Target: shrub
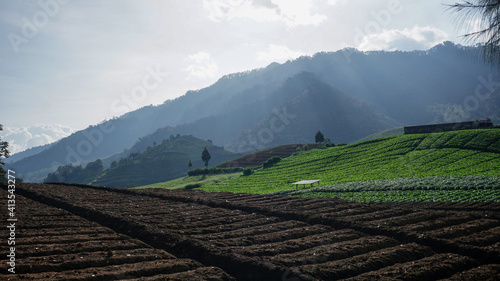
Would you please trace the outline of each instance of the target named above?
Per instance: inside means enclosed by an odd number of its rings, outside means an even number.
[[[243,171],[244,170],[240,167],[232,168],[214,168],[216,167],[208,169],[209,168],[199,168],[192,170],[188,172],[188,176],[208,175],[224,174],[235,173]]]
[[[193,170],[192,170],[188,172],[188,176],[191,176],[204,175],[208,174],[208,169],[206,168],[198,168]]]
[[[243,169],[243,176],[248,176],[252,174],[253,172],[254,171],[250,168],[247,168]]]
[[[274,156],[270,158],[265,162],[263,164],[263,168],[267,168],[271,167],[275,164],[281,161],[282,159],[282,158],[278,156]]]
[[[191,189],[199,188],[203,185],[199,184],[189,184],[185,186],[184,189],[190,190]]]

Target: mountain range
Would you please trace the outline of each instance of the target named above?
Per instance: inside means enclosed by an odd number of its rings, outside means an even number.
[[[99,159],[113,159],[144,151],[154,143],[159,143],[173,135],[191,135],[203,139],[209,139],[215,144],[233,152],[247,152],[283,144],[313,142],[315,133],[320,129],[332,142],[352,142],[379,131],[407,125],[411,125],[490,118],[497,124],[500,119],[500,98],[497,89],[500,84],[496,82],[500,77],[498,70],[473,58],[481,47],[464,47],[447,41],[426,51],[400,52],[365,52],[349,49],[303,57],[282,64],[274,63],[264,68],[225,76],[209,87],[195,91],[188,91],[185,95],[157,106],[148,106],[77,132],[45,148],[8,165],[28,181],[39,181],[59,166],[70,164],[83,164]],[[104,161],[104,165],[110,165],[112,160]]]

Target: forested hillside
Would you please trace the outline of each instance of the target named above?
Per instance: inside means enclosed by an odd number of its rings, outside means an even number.
[[[242,155],[227,151],[209,142],[190,136],[183,136],[177,135],[165,140],[160,143],[155,143],[151,146],[141,153],[134,153],[112,161],[109,169],[105,169],[103,165],[103,161],[99,159],[86,165],[85,167],[69,165],[59,167],[57,171],[48,175],[45,182],[63,182],[67,183],[92,184],[101,186],[120,187],[131,187],[165,181],[185,176],[189,170],[202,167],[204,164],[201,158],[202,152],[206,146],[211,156],[209,163],[210,167],[236,158]]]

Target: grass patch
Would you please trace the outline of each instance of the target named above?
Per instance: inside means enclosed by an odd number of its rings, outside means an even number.
[[[331,193],[314,192],[297,195],[298,197],[319,198],[338,198],[360,202],[500,202],[500,190],[407,190],[405,191],[395,190],[389,191],[367,191],[353,192]]]

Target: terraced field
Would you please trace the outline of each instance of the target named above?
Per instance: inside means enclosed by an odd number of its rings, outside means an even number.
[[[204,185],[201,189],[207,191],[249,193],[268,193],[288,190],[293,187],[292,183],[302,180],[313,179],[321,179],[322,186],[348,182],[358,182],[376,180],[388,180],[406,178],[417,178],[443,176],[450,177],[478,176],[495,177],[500,177],[500,129],[485,129],[483,130],[468,130],[439,133],[406,135],[374,139],[344,146],[310,150],[282,160],[271,167],[258,170],[252,175]]]
[[[19,184],[16,189],[19,219],[18,242],[19,255],[17,275],[1,275],[2,280],[56,279],[83,280],[234,280],[366,280],[442,280],[498,280],[500,276],[500,203],[376,203],[366,204],[334,199],[299,198],[282,196],[154,189],[132,190],[61,185]],[[6,235],[3,228],[0,233]]]
[[[73,214],[65,210],[51,206],[17,195],[16,200],[17,219],[15,237],[16,244],[9,246],[3,242],[0,248],[2,253],[0,262],[5,268],[0,275],[0,280],[109,280],[136,279],[142,277],[141,280],[234,280],[219,268],[206,267],[192,259],[178,258],[161,249],[156,249],[139,240],[116,232],[107,227]],[[16,265],[13,274],[7,271],[7,254],[10,254],[10,247],[15,247]],[[0,232],[2,240],[6,241],[10,231],[5,227],[1,227]],[[7,198],[7,193],[4,189],[0,189],[1,198]],[[6,221],[6,212],[2,212],[2,221]]]

